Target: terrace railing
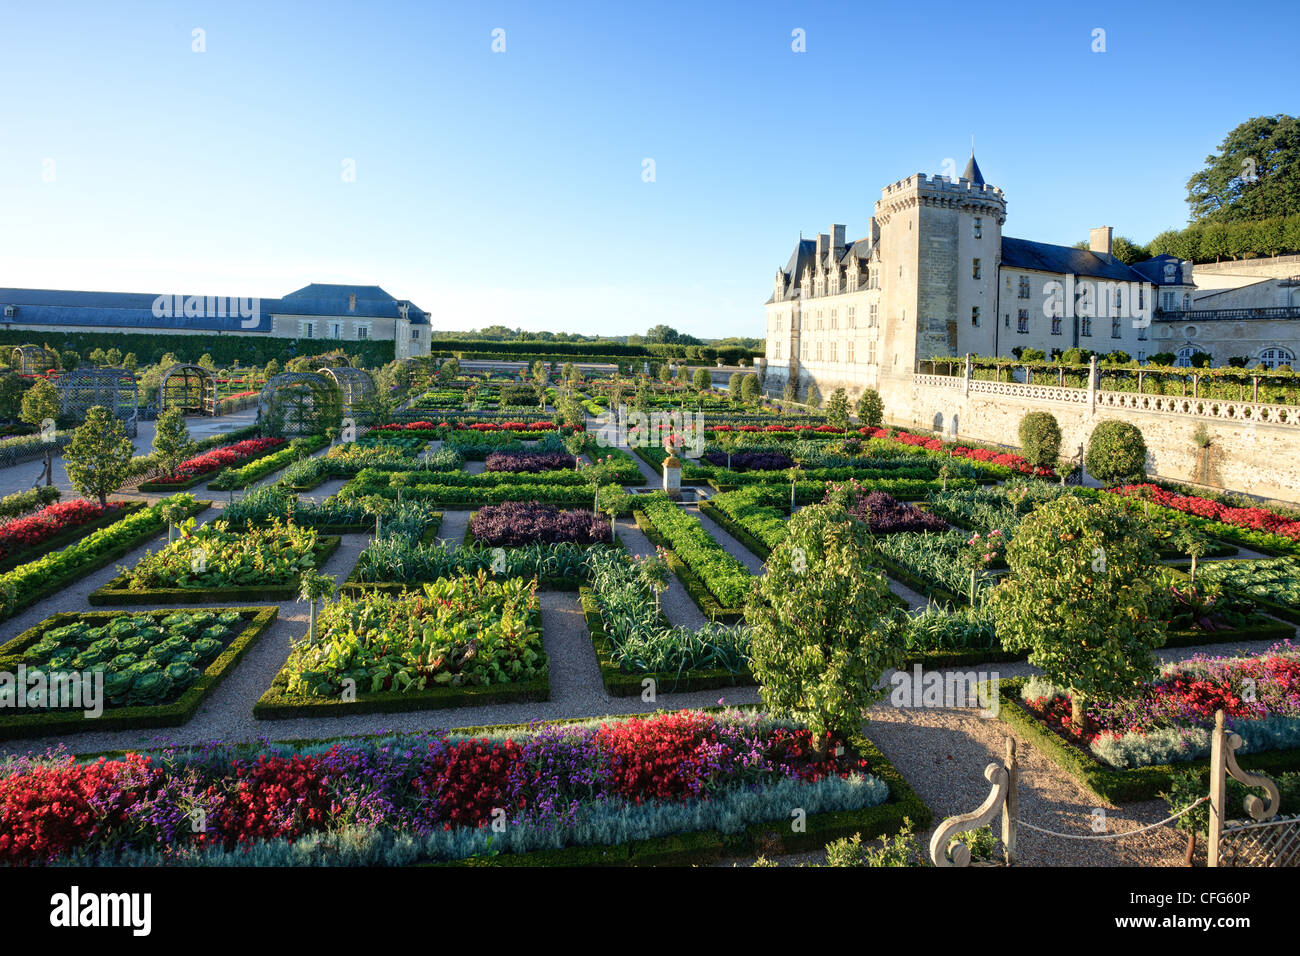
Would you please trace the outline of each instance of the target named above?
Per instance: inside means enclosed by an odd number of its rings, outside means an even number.
[[[1245,866],[1278,867],[1300,866],[1300,816],[1279,816],[1280,792],[1277,784],[1269,777],[1244,771],[1237,765],[1236,752],[1242,744],[1241,736],[1226,731],[1224,713],[1221,709],[1216,715],[1216,724],[1212,741],[1210,785],[1210,806],[1208,862],[1209,867],[1240,867]],[[1265,791],[1265,799],[1253,794],[1248,795],[1242,804],[1250,820],[1230,820],[1226,797],[1228,776],[1248,786]]]

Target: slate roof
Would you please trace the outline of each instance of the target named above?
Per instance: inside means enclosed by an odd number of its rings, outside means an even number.
[[[153,314],[154,303],[160,297],[154,294],[35,289],[0,288],[0,323],[3,306],[17,306],[17,314],[11,321],[25,325],[113,327],[144,330],[233,331],[271,332],[273,314],[354,316],[358,318],[399,318],[398,300],[377,286],[354,286],[311,284],[280,299],[261,299],[258,303],[258,323],[245,327],[238,311],[238,299],[227,298],[226,309],[236,314],[221,317],[177,315],[158,317]],[[411,325],[430,325],[428,314],[412,304],[407,312]],[[348,312],[349,294],[357,294],[356,311]],[[163,295],[169,307],[176,297],[184,300],[188,296]]]
[[[963,178],[975,184],[981,185],[985,185],[985,181],[983,177],[972,150],[970,158],[962,175]]]
[[[1163,254],[1133,265],[1133,269],[1141,274],[1149,281],[1157,285],[1191,285],[1193,280],[1190,275],[1184,281],[1182,260],[1177,257],[1167,254]],[[1165,263],[1172,263],[1175,267],[1173,277],[1170,281],[1165,279]]]
[[[1061,274],[1070,274],[1117,281],[1136,282],[1148,281],[1146,276],[1137,272],[1113,256],[1106,256],[1086,250],[1003,236],[1002,241],[1002,267],[1016,268]]]

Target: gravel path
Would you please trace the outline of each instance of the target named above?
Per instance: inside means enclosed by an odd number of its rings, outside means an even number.
[[[465,536],[469,526],[471,512],[467,510],[442,510],[443,517],[438,534],[438,540],[445,543],[450,547],[455,548],[463,546]]]
[[[764,571],[763,561],[699,509],[698,504],[684,504],[682,509],[696,518],[707,532],[732,556],[738,560],[753,575],[761,575]]]
[[[707,624],[708,620],[695,604],[679,579],[672,574],[668,589],[661,594],[661,609],[672,625],[693,628],[699,628]],[[617,519],[618,537],[632,555],[639,557],[654,553],[655,547],[639,528],[631,517]]]

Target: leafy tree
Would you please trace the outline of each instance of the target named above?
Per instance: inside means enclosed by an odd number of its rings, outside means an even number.
[[[161,465],[169,476],[174,474],[177,467],[192,454],[195,444],[191,439],[181,409],[173,407],[164,411],[157,419],[152,447]]]
[[[750,405],[757,404],[761,396],[761,384],[757,375],[753,373],[749,373],[743,376],[741,387],[741,398],[743,403]]]
[[[683,385],[689,385],[691,381],[690,373],[684,362],[678,365],[677,381]]]
[[[107,360],[106,352],[101,348],[96,348],[91,351],[89,358],[92,365],[102,366],[106,364]]]
[[[1205,158],[1205,167],[1189,178],[1187,198],[1193,223],[1254,221],[1300,213],[1300,120],[1292,116],[1279,114],[1250,119],[1231,130],[1220,144],[1217,152]]]
[[[847,394],[844,388],[840,387],[834,390],[826,406],[827,423],[837,428],[846,429],[849,424],[849,406]]]
[[[796,402],[798,397],[797,383],[793,380],[787,380],[783,390],[783,399],[788,402]]]
[[[1165,644],[1166,628],[1158,609],[1162,600],[1151,572],[1159,564],[1150,525],[1144,518],[1117,501],[1090,502],[1076,496],[1064,496],[1035,508],[1021,523],[1005,553],[1010,572],[992,592],[988,603],[1004,648],[1010,651],[1028,651],[1028,663],[1041,668],[1050,682],[1069,691],[1072,702],[1072,724],[1079,730],[1086,728],[1086,703],[1089,698],[1124,693],[1156,672],[1155,649]]]
[[[712,379],[709,369],[705,367],[701,367],[696,369],[693,380],[694,388],[701,393],[712,388]]]
[[[1059,457],[1062,435],[1055,417],[1050,412],[1040,411],[1026,414],[1019,423],[1019,435],[1023,455],[1030,464],[1036,467],[1054,467]]]
[[[65,350],[60,355],[59,363],[63,371],[70,371],[78,367],[81,362],[81,357],[79,353],[73,350]]]
[[[881,427],[883,420],[883,402],[878,392],[873,389],[865,389],[859,399],[857,405],[857,415],[859,423],[864,426]]]
[[[307,570],[300,575],[300,582],[299,599],[309,602],[309,642],[314,643],[315,637],[316,613],[316,606],[318,601],[328,601],[336,591],[336,577],[322,574],[312,570]]]
[[[196,364],[205,369],[215,371],[215,362],[211,354],[205,352],[199,359]]]
[[[819,388],[815,382],[810,382],[807,388],[805,398],[805,404],[811,409],[819,409],[822,403],[822,397]]]
[[[274,376],[279,374],[281,370],[281,366],[278,360],[272,359],[266,363],[264,372],[265,376],[268,380]]]
[[[733,372],[728,379],[728,396],[731,401],[735,403],[739,403],[741,399],[741,387],[744,376],[742,372]]]
[[[105,355],[105,363],[110,366],[116,367],[121,365],[123,353],[118,348],[110,348]]]
[[[57,420],[61,412],[59,395],[55,386],[46,379],[37,379],[23,394],[21,402],[20,419],[24,422],[39,428],[45,420]]]
[[[101,506],[106,504],[108,495],[117,489],[127,477],[134,447],[121,420],[113,416],[102,406],[92,406],[87,412],[84,423],[76,429],[70,442],[64,450],[64,457],[69,478],[80,495],[86,499],[97,498]]]
[[[666,384],[672,381],[672,372],[667,362],[658,364],[656,376],[660,382]]]
[[[1140,481],[1145,475],[1147,449],[1140,430],[1129,423],[1117,420],[1107,420],[1097,425],[1090,438],[1085,458],[1085,466],[1089,474],[1104,484],[1111,485]]]
[[[121,361],[122,366],[133,371],[137,370],[139,365],[139,361],[135,352],[128,352],[123,357]]]
[[[9,420],[17,419],[21,413],[23,396],[26,389],[25,383],[20,375],[12,371],[2,371],[0,375],[0,419]]]
[[[751,664],[765,706],[775,715],[807,723],[819,753],[824,753],[832,735],[843,738],[859,732],[867,708],[885,693],[874,688],[886,668],[899,664],[901,647],[896,608],[885,575],[870,563],[875,551],[869,528],[836,504],[807,506],[789,519],[786,536],[768,558],[766,574],[758,578],[744,614],[749,628]]]

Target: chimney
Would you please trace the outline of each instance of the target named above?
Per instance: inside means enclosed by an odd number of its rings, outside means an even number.
[[[356,306],[356,295],[357,294],[353,293],[348,296],[349,301],[348,308],[348,312],[355,312]]]
[[[845,226],[841,224],[833,224],[830,228],[831,241],[830,250],[835,262],[838,262],[844,253],[845,241]]]
[[[816,263],[816,267],[818,271],[822,268],[826,255],[829,250],[829,236],[826,234],[818,234],[816,241],[815,249]]]
[[[1107,226],[1090,229],[1089,246],[1091,252],[1108,256],[1112,254],[1112,227]]]

